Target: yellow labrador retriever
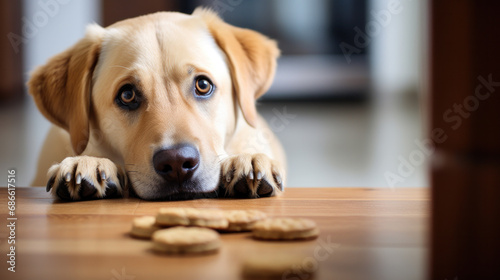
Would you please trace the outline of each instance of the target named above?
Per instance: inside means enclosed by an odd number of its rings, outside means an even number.
[[[224,22],[212,11],[198,8],[192,15],[170,12],[161,12],[122,21],[105,28],[95,25],[89,26],[85,37],[63,53],[57,55],[33,72],[28,83],[29,90],[41,112],[55,125],[50,131],[41,153],[34,185],[47,185],[47,191],[64,200],[81,200],[122,196],[131,193],[148,200],[196,198],[215,194],[228,196],[251,197],[275,196],[283,191],[285,175],[285,158],[281,146],[265,122],[257,113],[255,100],[265,93],[272,83],[279,51],[275,42],[256,32],[232,26]]]

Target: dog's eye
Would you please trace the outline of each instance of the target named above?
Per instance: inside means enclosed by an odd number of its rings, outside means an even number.
[[[124,109],[129,110],[134,110],[138,108],[140,104],[140,97],[138,94],[137,90],[134,86],[130,84],[125,84],[127,85],[122,86],[119,91],[115,99],[117,105]]]
[[[196,94],[203,97],[207,97],[211,95],[214,90],[214,86],[210,79],[204,76],[201,76],[196,78],[195,82],[195,86]]]

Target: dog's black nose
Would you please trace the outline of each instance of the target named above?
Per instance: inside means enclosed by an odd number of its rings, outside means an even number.
[[[196,169],[199,167],[200,157],[198,150],[194,147],[188,144],[181,144],[168,149],[161,150],[155,153],[153,157],[153,164],[156,172],[169,182],[174,182],[181,183],[191,178]]]

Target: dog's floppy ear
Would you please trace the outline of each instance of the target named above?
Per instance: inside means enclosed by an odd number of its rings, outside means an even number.
[[[104,29],[96,24],[89,26],[85,37],[67,50],[51,58],[45,65],[41,66],[34,70],[28,82],[29,92],[33,97],[41,113],[50,121],[68,131],[71,137],[72,148],[76,154],[81,154],[86,148],[89,138],[89,117],[92,77],[93,69],[95,68],[101,47],[101,40]]]
[[[255,101],[267,91],[271,85],[275,74],[277,59],[280,54],[276,42],[257,32],[247,29],[235,27],[224,22],[213,11],[201,8],[197,8],[192,15],[200,16],[203,19],[212,35],[219,46],[225,53],[229,61],[232,79],[239,103],[245,119],[251,126],[255,127],[257,120],[257,111],[255,105]]]

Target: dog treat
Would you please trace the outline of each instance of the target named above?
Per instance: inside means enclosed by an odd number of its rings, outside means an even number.
[[[193,227],[185,227],[179,226],[166,229],[162,229],[155,232],[152,237],[153,243],[153,249],[158,252],[175,254],[196,253],[214,252],[220,247],[220,241],[219,234],[215,231],[207,228]]]
[[[181,208],[161,208],[158,213],[156,219],[156,223],[161,226],[193,226],[206,227],[216,229],[224,229],[228,227],[228,221],[226,217],[222,211],[214,209]]]
[[[314,221],[308,219],[296,218],[271,218],[256,222],[253,228],[253,237],[258,239],[273,240],[284,240],[305,239],[316,238],[320,234]]]
[[[251,256],[245,259],[242,266],[242,273],[243,279],[253,279],[257,280],[266,279],[295,279],[294,269],[301,267],[304,257],[288,254],[280,253],[278,254],[260,254]],[[308,279],[312,279],[313,275],[309,272]]]
[[[158,226],[154,224],[156,220],[154,216],[142,216],[144,217],[140,217],[134,218],[130,234],[131,235],[138,238],[150,239],[153,233],[157,230],[162,229]]]
[[[267,217],[266,213],[256,210],[232,210],[224,212],[229,223],[226,231],[240,232],[241,231],[250,231],[256,222],[263,219]]]

